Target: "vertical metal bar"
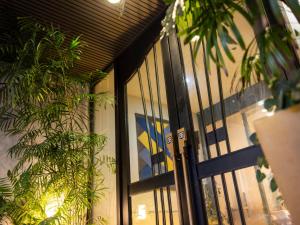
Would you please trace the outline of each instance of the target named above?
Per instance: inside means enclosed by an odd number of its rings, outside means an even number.
[[[216,142],[217,155],[220,156],[221,154],[220,147],[216,131],[216,127],[214,115],[213,103],[212,99],[210,82],[208,68],[207,70],[206,54],[204,45],[205,43],[204,42],[202,43],[203,49],[203,54],[204,54],[203,58],[205,70],[205,74],[207,87],[209,104],[210,115],[214,134]],[[221,177],[224,194],[226,206],[228,217],[230,224],[234,224],[231,209],[230,202],[228,194],[227,186],[226,181],[224,174],[221,174]]]
[[[223,92],[221,74],[220,67],[217,65],[216,64],[217,71],[218,83],[219,91],[220,103],[221,109],[221,113],[222,123],[225,130],[225,139],[227,151],[229,153],[231,152],[231,148],[228,133],[228,131],[225,111],[224,100]],[[246,223],[245,217],[244,214],[243,207],[242,203],[239,189],[235,171],[232,171],[232,174],[235,192],[237,200],[240,216],[242,224],[245,225]],[[219,63],[219,60],[217,56],[217,64]]]
[[[207,220],[207,216],[204,198],[203,188],[202,184],[200,187],[200,180],[198,179],[196,166],[197,162],[196,151],[197,147],[194,138],[190,138],[187,141],[188,152],[187,150],[186,153],[185,158],[188,157],[189,175],[190,182],[192,194],[192,198],[190,199],[192,203],[193,212],[193,216],[196,222],[200,224],[206,224]],[[179,82],[178,85],[179,88],[183,88],[181,92],[183,96],[179,96],[179,100],[178,103],[180,107],[183,107],[184,117],[181,118],[184,125],[187,129],[191,136],[194,137],[194,127],[192,115],[192,111],[190,106],[190,102],[188,90],[186,82]],[[177,35],[175,39],[176,41],[179,54],[179,60],[181,67],[181,77],[177,77],[180,79],[186,80],[186,75],[183,54],[180,41]],[[187,103],[183,103],[184,100]]]
[[[161,100],[160,87],[160,82],[159,78],[157,61],[156,48],[154,43],[153,48],[154,60],[155,70],[156,84],[157,88],[158,106],[159,111],[160,125],[162,141],[163,149],[165,155],[166,149],[166,145],[164,129],[163,120],[163,116]],[[171,197],[170,188],[168,185],[166,189],[167,190],[167,194],[168,202],[169,213],[170,225],[173,225],[173,218],[172,201]],[[168,167],[167,162],[165,157],[164,160],[165,170],[168,171]]]
[[[150,100],[150,104],[152,113],[153,122],[154,126],[154,130],[156,145],[156,149],[157,155],[159,152],[159,145],[157,129],[156,122],[156,116],[153,99],[152,86],[150,77],[148,61],[147,56],[145,58],[146,72],[148,84]],[[164,196],[163,190],[164,189],[160,188],[161,202],[162,212],[162,216],[163,224],[166,225],[165,211]],[[158,174],[160,174],[162,173],[161,168],[161,164],[158,160]]]
[[[150,158],[152,170],[152,175],[154,175],[155,174],[154,165],[152,161],[153,149],[152,142],[150,134],[150,130],[149,125],[147,108],[145,99],[143,85],[142,86],[142,81],[141,77],[140,68],[138,68],[138,74],[139,82],[141,93],[142,101],[144,112],[146,122],[146,126],[149,143],[150,149]],[[158,191],[154,190],[154,199],[155,209],[156,221],[156,225],[159,225],[158,206],[157,199],[157,192]]]
[[[177,102],[177,98],[175,77],[175,73],[174,68],[176,65],[172,56],[171,51],[172,53],[177,50],[171,48],[171,37],[165,37],[161,42],[162,51],[162,55],[164,70],[164,78],[165,83],[166,95],[168,102],[168,107],[170,126],[172,133],[172,140],[176,135],[176,130],[180,128],[180,119]],[[173,150],[174,156],[173,160],[175,181],[175,185],[177,197],[176,200],[178,207],[179,215],[178,213],[179,219],[179,223],[183,225],[184,224],[189,224],[189,220],[187,210],[187,205],[186,196],[183,177],[182,166],[181,162],[179,158],[177,158],[178,148],[178,143],[176,139],[171,146],[170,145],[169,149]]]
[[[127,107],[128,108],[127,88],[125,82],[122,78],[120,68],[117,62],[115,69],[115,76],[121,79],[115,79],[115,94],[117,101],[115,108],[115,112],[116,122],[115,126],[116,134],[116,163],[117,161],[116,170],[116,175],[117,197],[117,220],[118,224],[122,224],[126,225],[131,224],[132,215],[131,211],[130,204],[131,199],[129,195],[130,173],[128,162],[130,157],[129,152],[129,146],[128,123],[127,125],[128,119],[127,115],[128,113]]]
[[[196,86],[197,98],[200,111],[201,123],[202,129],[204,132],[204,140],[208,157],[209,160],[211,158],[210,147],[208,143],[207,136],[207,130],[204,119],[204,113],[202,101],[202,98],[198,81],[197,73],[195,63],[193,56],[193,53],[191,44],[189,44],[190,54],[191,56],[193,73],[195,85]],[[219,203],[217,193],[216,185],[214,177],[211,177],[214,197],[216,209],[218,219],[218,223],[221,224],[222,224],[222,215],[221,215]]]

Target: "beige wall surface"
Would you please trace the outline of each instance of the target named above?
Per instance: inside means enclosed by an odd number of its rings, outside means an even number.
[[[11,169],[15,166],[16,162],[16,160],[11,158],[8,154],[8,152],[9,148],[13,146],[16,142],[17,141],[17,137],[9,136],[4,135],[6,134],[0,133],[0,178],[3,177],[5,177],[7,175],[7,171]]]
[[[102,217],[107,220],[108,225],[117,225],[117,220],[116,213],[117,215],[116,206],[116,175],[107,168],[101,166],[101,170],[105,178],[104,185],[107,189],[105,191],[105,195],[102,200],[97,203],[93,208],[94,212],[94,219],[97,220],[97,218]],[[99,134],[104,134],[108,137],[107,144],[101,154],[115,157],[115,110],[113,106],[107,106],[106,108],[102,107],[98,107],[95,113],[95,132]],[[114,73],[112,70],[108,75],[106,79],[96,86],[96,93],[103,92],[103,91],[108,92],[109,95],[114,96]]]

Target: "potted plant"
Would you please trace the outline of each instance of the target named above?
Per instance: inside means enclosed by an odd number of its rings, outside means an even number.
[[[26,18],[19,18],[18,29],[1,36],[0,43],[0,80],[2,84],[0,88],[0,130],[7,135],[16,135],[18,139],[17,143],[7,151],[10,156],[18,159],[17,165],[7,173],[7,177],[0,179],[0,223],[7,221],[12,224],[92,224],[92,218],[88,216],[93,204],[103,193],[101,165],[112,166],[113,159],[105,156],[100,153],[106,142],[106,136],[98,134],[91,133],[88,127],[89,113],[88,108],[91,101],[97,104],[111,104],[113,100],[104,93],[94,94],[89,92],[90,85],[105,78],[105,74],[100,71],[96,71],[85,74],[74,74],[75,65],[81,56],[83,44],[79,37],[69,38],[57,28],[43,25],[34,20]],[[99,178],[101,182],[96,182]]]
[[[163,21],[162,35],[167,35],[171,32],[175,32],[184,37],[185,43],[192,43],[195,56],[202,45],[206,52],[206,59],[209,70],[211,60],[226,74],[225,57],[234,63],[235,61],[232,51],[232,46],[237,46],[245,52],[239,70],[235,75],[242,85],[242,91],[256,81],[264,82],[271,91],[272,97],[264,101],[264,105],[267,110],[275,112],[273,117],[261,119],[255,123],[258,139],[266,158],[258,159],[258,166],[267,168],[269,161],[276,178],[271,180],[270,185],[272,191],[277,190],[277,183],[281,190],[283,198],[291,214],[294,224],[300,224],[300,208],[298,204],[300,194],[296,191],[300,184],[299,174],[300,170],[299,153],[300,140],[298,136],[300,129],[300,79],[299,62],[294,50],[295,42],[294,37],[298,35],[297,31],[286,29],[285,23],[280,4],[286,4],[291,10],[297,21],[300,22],[300,6],[298,0],[284,0],[280,1],[268,0],[264,1],[234,0],[164,0],[170,6]],[[255,28],[255,38],[250,44],[246,45],[234,19],[234,13],[238,13]],[[265,177],[262,171],[257,169],[257,180],[262,181]],[[265,8],[274,20],[266,24]]]

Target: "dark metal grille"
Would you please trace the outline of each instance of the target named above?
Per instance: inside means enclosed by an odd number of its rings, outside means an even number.
[[[168,172],[168,168],[166,152],[166,144],[164,127],[165,119],[163,116],[162,100],[161,85],[162,85],[160,81],[163,74],[160,74],[158,67],[158,55],[155,43],[149,52],[153,53],[145,56],[143,63],[137,70],[137,74],[133,75],[138,77],[138,84],[142,103],[143,113],[146,123],[146,130],[150,153],[151,169],[152,177],[144,180],[133,183],[130,186],[130,194],[133,195],[149,190],[153,191],[155,218],[156,225],[160,224],[164,225],[168,224],[173,225],[174,223],[172,203],[171,190],[170,185],[174,185],[174,177],[172,172]],[[154,132],[154,136],[150,135],[151,133],[150,124]],[[145,69],[145,73],[140,72],[143,65]],[[159,215],[159,209],[161,209],[161,221]],[[152,63],[150,69],[149,59]],[[161,135],[157,134],[160,129]],[[153,145],[152,140],[155,144],[155,148]],[[153,58],[149,58],[153,55]],[[155,75],[152,78],[151,75]],[[167,221],[168,217],[169,224]],[[161,143],[161,148],[159,147]]]
[[[221,212],[216,183],[215,176],[220,176],[225,200],[227,218],[229,224],[234,224],[227,181],[224,174],[230,171],[231,175],[239,213],[240,223],[244,225],[247,223],[246,222],[239,187],[235,170],[249,166],[257,165],[256,164],[257,157],[262,155],[261,149],[259,147],[255,146],[236,151],[237,152],[232,153],[228,132],[227,116],[231,114],[227,112],[232,110],[232,113],[240,111],[240,107],[233,110],[227,109],[225,104],[227,99],[224,99],[221,74],[220,68],[216,66],[217,74],[212,74],[212,76],[217,76],[217,88],[214,85],[214,93],[217,89],[219,102],[216,104],[213,103],[212,90],[210,78],[210,74],[206,60],[205,43],[202,43],[203,48],[201,52],[203,57],[204,72],[206,83],[208,102],[208,107],[204,110],[203,101],[201,94],[204,90],[200,90],[199,81],[194,58],[193,50],[190,43],[189,48],[190,56],[192,63],[193,76],[197,95],[196,97],[199,108],[198,118],[200,121],[200,132],[203,148],[206,154],[207,160],[198,164],[198,178],[201,180],[205,178],[210,178],[212,188],[214,205],[215,205],[218,222],[219,224],[223,224],[223,217]],[[227,154],[222,156],[220,143],[225,140],[225,146]],[[212,159],[211,154],[212,145],[216,147],[217,158]],[[255,101],[262,99],[268,95],[268,91],[264,91],[260,96],[256,96]],[[221,121],[221,127],[217,128],[216,121]],[[207,125],[211,125],[212,131],[207,131]],[[180,48],[182,44],[178,41]],[[249,104],[254,103],[250,100]],[[232,95],[231,99],[235,97]]]

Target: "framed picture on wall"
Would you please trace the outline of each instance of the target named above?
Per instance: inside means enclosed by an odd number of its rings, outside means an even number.
[[[146,119],[144,115],[139,114],[135,114],[136,123],[137,141],[138,161],[139,175],[139,179],[142,180],[148,178],[152,176],[152,167],[155,174],[163,173],[167,171],[173,171],[173,165],[171,151],[167,147],[165,142],[165,138],[163,138],[166,134],[170,133],[170,128],[169,121],[163,119],[163,124],[160,123],[160,119],[156,118],[155,122],[156,124],[156,132],[155,130],[155,126],[153,118],[149,116],[148,117],[149,126],[147,126]],[[151,156],[152,154],[152,159],[156,157],[161,159],[160,164],[151,162]],[[157,157],[159,153],[164,155],[166,157]],[[150,136],[151,142],[150,144],[149,138]]]

